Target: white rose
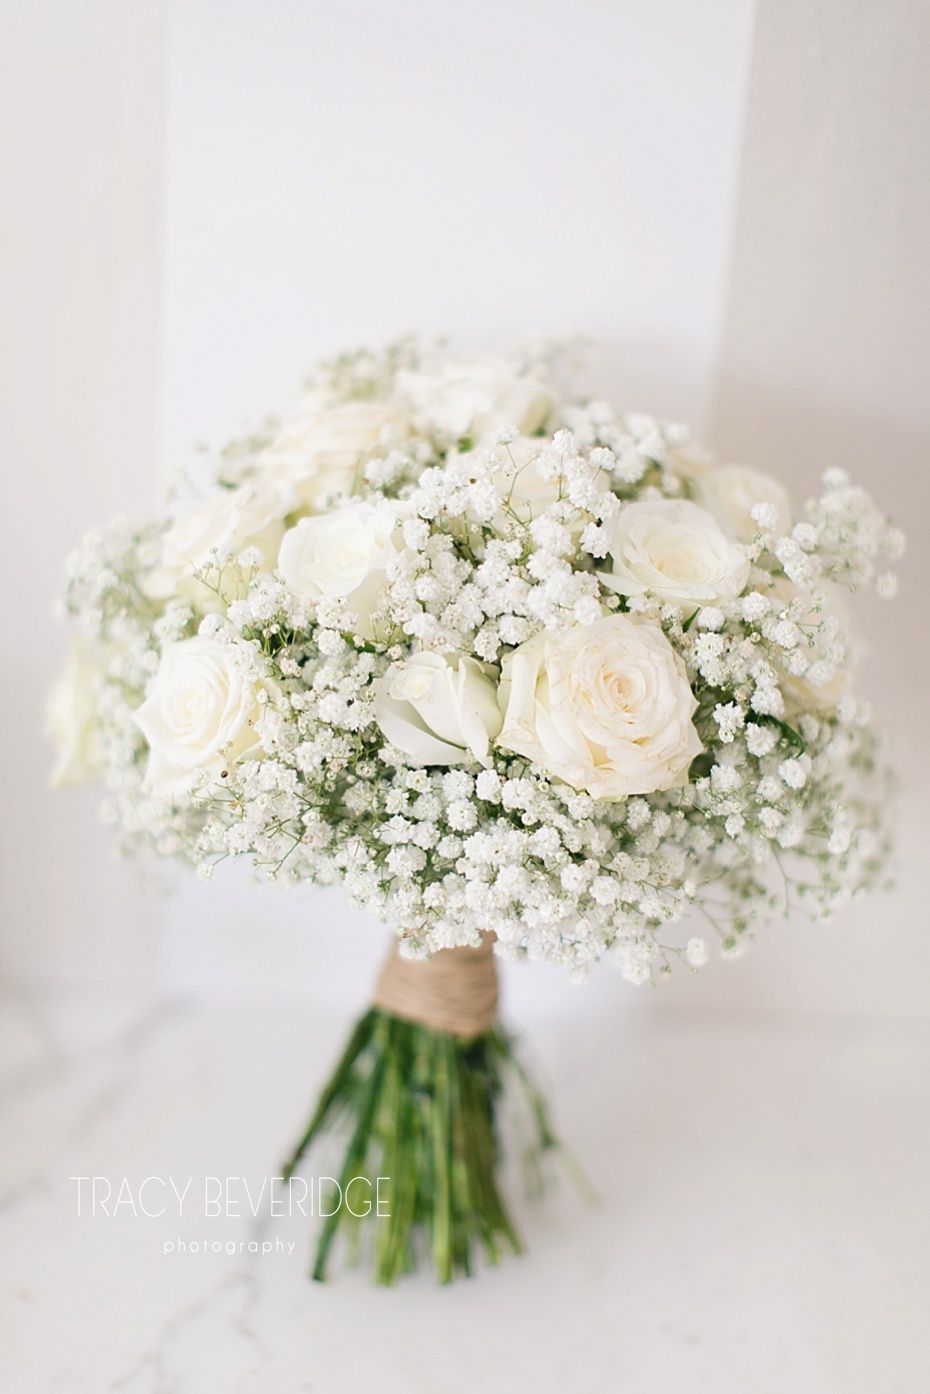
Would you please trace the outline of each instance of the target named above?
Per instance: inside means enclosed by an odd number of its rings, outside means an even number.
[[[315,511],[330,504],[335,497],[353,493],[361,482],[363,467],[368,460],[404,442],[409,433],[409,424],[405,414],[395,405],[380,401],[351,401],[338,406],[315,410],[288,424],[277,437],[258,457],[257,465],[262,483],[281,490],[291,507]]]
[[[397,379],[398,390],[407,401],[416,418],[427,429],[452,442],[468,435],[476,441],[485,440],[502,427],[511,427],[530,436],[543,425],[552,403],[551,394],[541,381],[509,360],[490,356],[473,359],[444,359],[432,370],[399,372]]]
[[[247,657],[232,645],[199,637],[166,644],[157,673],[144,703],[133,714],[150,747],[145,787],[167,797],[177,797],[189,791],[202,772],[218,774],[230,764],[247,756],[257,758],[262,754],[256,727],[262,708]]]
[[[359,502],[348,504],[332,512],[302,519],[283,536],[278,557],[278,571],[295,594],[315,600],[344,598],[357,617],[363,633],[371,637],[371,618],[383,593],[388,562],[399,553],[394,537],[400,511],[395,504]]]
[[[716,466],[717,458],[713,452],[701,445],[689,441],[682,445],[672,448],[667,452],[666,463],[668,468],[690,480],[700,477]]]
[[[791,505],[786,491],[778,481],[762,471],[737,464],[730,464],[708,470],[695,479],[696,494],[701,505],[708,510],[727,533],[741,542],[751,542],[757,526],[751,515],[752,509],[761,504],[772,506],[776,517],[776,532],[783,534],[789,530],[791,517]]]
[[[159,562],[145,580],[145,589],[152,597],[161,599],[178,595],[202,605],[211,603],[211,591],[195,578],[194,572],[215,566],[216,561],[233,560],[248,547],[257,547],[268,570],[273,568],[284,527],[282,514],[287,511],[276,494],[253,483],[247,483],[232,489],[219,488],[200,500],[175,520],[164,535]]]
[[[423,651],[392,667],[375,685],[375,718],[386,738],[419,765],[447,765],[465,763],[472,757],[486,764],[490,742],[501,728],[501,716],[496,697],[496,686],[476,659],[462,655],[451,657]]]
[[[102,765],[96,703],[96,683],[102,672],[99,660],[83,643],[73,642],[66,666],[49,691],[46,707],[46,726],[58,752],[51,778],[53,787],[65,787],[80,784],[94,777]]]
[[[586,626],[538,634],[504,659],[499,695],[505,715],[497,745],[527,757],[561,780],[598,798],[614,800],[685,784],[689,766],[703,747],[691,720],[697,707],[682,661],[658,626],[631,615],[612,615]]]
[[[750,569],[747,553],[740,544],[730,541],[710,514],[692,502],[673,500],[643,501],[624,504],[609,525],[611,570],[601,573],[602,582],[623,595],[636,596],[648,593],[662,600],[680,604],[707,604],[719,599],[735,597],[744,589]]]

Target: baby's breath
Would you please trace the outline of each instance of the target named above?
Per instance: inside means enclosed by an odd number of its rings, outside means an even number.
[[[705,934],[733,956],[765,910],[796,904],[821,918],[879,877],[884,863],[880,776],[867,709],[848,689],[855,651],[838,589],[894,595],[893,562],[903,545],[864,491],[835,469],[784,531],[770,502],[750,508],[741,593],[720,587],[685,605],[649,590],[608,584],[615,518],[637,501],[700,499],[700,475],[678,429],[643,416],[620,416],[605,404],[560,402],[540,363],[472,367],[460,382],[452,368],[428,369],[415,345],[405,342],[380,355],[361,351],[326,364],[313,388],[324,412],[348,403],[385,403],[393,436],[348,461],[342,483],[327,455],[327,486],[337,507],[351,493],[396,510],[395,542],[372,601],[350,587],[300,592],[274,566],[278,540],[311,510],[291,477],[254,537],[237,518],[234,549],[164,578],[163,521],[135,531],[122,523],[88,536],[69,564],[67,606],[95,646],[93,750],[106,787],[106,817],[126,843],[189,860],[205,879],[226,856],[247,855],[263,875],[284,882],[342,883],[352,900],[387,923],[417,953],[473,942],[479,932],[493,927],[503,958],[558,961],[579,978],[604,955],[633,983],[651,981],[677,957],[693,970],[707,960]],[[494,743],[480,760],[465,748],[455,766],[416,765],[378,724],[375,697],[386,674],[417,653],[473,658],[495,686],[507,656],[531,639],[629,613],[663,630],[698,703],[693,720],[702,748],[683,783],[617,800],[599,799],[558,779],[541,764]],[[180,795],[151,783],[148,749],[134,715],[152,691],[167,649],[195,638],[224,647],[254,695],[249,742],[219,746]],[[251,508],[265,486],[270,430],[230,447],[205,471],[219,489],[248,489]],[[685,914],[704,921],[677,949],[665,941]]]

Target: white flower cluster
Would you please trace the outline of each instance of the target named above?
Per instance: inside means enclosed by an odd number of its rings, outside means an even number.
[[[708,957],[703,937],[667,943],[667,929],[693,908],[732,954],[763,911],[787,895],[823,916],[882,872],[881,799],[867,708],[850,690],[854,652],[840,588],[894,593],[889,570],[903,539],[839,470],[827,473],[822,494],[796,513],[777,480],[686,447],[680,431],[642,417],[620,417],[604,404],[563,402],[541,362],[428,355],[405,343],[380,354],[348,355],[323,370],[292,421],[234,445],[195,472],[162,521],[134,533],[123,524],[88,538],[70,566],[67,604],[85,631],[51,703],[62,782],[99,772],[107,782],[107,816],[129,842],[190,859],[203,877],[224,857],[247,853],[266,874],[292,881],[341,882],[352,898],[393,927],[413,955],[471,942],[493,927],[502,956],[562,961],[578,976],[605,954],[635,983],[668,971],[675,957],[695,969]]]

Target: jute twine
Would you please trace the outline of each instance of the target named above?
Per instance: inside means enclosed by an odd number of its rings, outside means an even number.
[[[435,1030],[451,1033],[461,1037],[472,1037],[490,1029],[497,1019],[498,997],[498,978],[493,948],[494,934],[483,935],[480,947],[454,948],[440,951],[427,960],[414,960],[401,957],[395,943],[385,963],[375,989],[374,1005],[401,1018]]]

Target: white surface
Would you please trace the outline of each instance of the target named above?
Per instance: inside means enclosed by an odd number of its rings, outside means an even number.
[[[374,1289],[363,1271],[342,1269],[329,1285],[309,1284],[310,1221],[207,1219],[192,1198],[184,1219],[77,1217],[73,1175],[128,1177],[134,1189],[145,1176],[194,1177],[193,1198],[207,1176],[248,1177],[255,1191],[299,1128],[347,1023],[330,1012],[291,1007],[137,1009],[88,995],[4,1012],[4,1150],[10,1173],[0,1232],[6,1270],[0,1324],[5,1382],[19,1394],[177,1394],[381,1390],[561,1394],[568,1388],[591,1394],[923,1394],[930,1357],[926,1156],[929,1143],[927,1023],[816,1015],[619,1009],[619,1001],[557,1020],[523,1009],[525,1031],[556,1107],[557,1120],[601,1192],[602,1203],[588,1210],[565,1182],[541,1204],[515,1205],[530,1253],[445,1290],[420,1273],[390,1291]],[[163,1254],[164,1241],[247,1241],[251,1236],[296,1245],[291,1255]]]

